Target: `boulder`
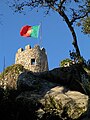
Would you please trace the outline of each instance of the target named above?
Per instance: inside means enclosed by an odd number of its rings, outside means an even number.
[[[71,84],[66,78],[66,82],[68,85],[65,85],[65,80],[64,78],[64,84],[62,84],[63,82],[60,82],[63,78],[61,74],[59,76],[59,72],[61,73],[60,69],[56,69],[55,72],[57,71],[57,74],[55,75],[54,70],[53,73],[46,72],[42,73],[35,73],[28,71],[30,72],[25,72],[19,75],[17,82],[17,90],[18,90],[22,93],[18,95],[16,99],[17,104],[21,106],[20,107],[19,113],[22,114],[24,114],[23,117],[24,118],[28,112],[28,117],[33,116],[35,117],[31,120],[50,120],[54,119],[61,120],[72,120],[77,119],[81,116],[87,111],[88,107],[88,96],[83,93],[84,92],[83,88],[81,84],[81,88],[76,90],[76,88],[72,90],[69,89],[69,84]],[[19,115],[19,119],[21,119],[22,115]],[[79,84],[79,80],[77,83],[77,87]],[[82,89],[82,93],[78,90]],[[57,80],[55,81],[53,83],[53,80]],[[73,85],[75,83],[73,82],[72,82]],[[26,112],[27,113],[25,115],[24,113]],[[27,108],[27,112],[26,111],[26,107]],[[55,77],[53,77],[51,76],[55,76]],[[56,81],[58,80],[59,82]],[[50,72],[52,72],[51,70]],[[69,78],[67,79],[69,80]],[[72,80],[74,81],[74,79]],[[21,113],[20,112],[21,110]]]
[[[57,120],[75,120],[77,119],[87,111],[88,107],[88,96],[76,91],[71,91],[62,86],[56,86],[46,92],[41,92],[41,94],[37,92],[29,91],[25,91],[20,94],[16,99],[17,104],[20,106],[19,112],[19,116],[18,120],[23,116],[24,119],[27,115],[28,119],[25,120],[27,120],[32,117],[32,120]]]
[[[53,88],[48,91],[47,92],[45,95],[40,101],[43,105],[44,107],[42,110],[45,112],[50,114],[59,116],[61,118],[66,119],[64,118],[69,119],[77,119],[84,113],[86,112],[84,111],[87,111],[88,100],[88,96],[85,95],[79,92],[75,91],[71,91],[64,88],[64,87],[57,86]]]
[[[35,73],[25,70],[23,66],[19,65],[13,65],[4,70],[6,71],[4,71],[1,75],[0,73],[0,83],[4,82],[3,83],[2,85],[7,82],[6,87],[11,89],[10,91],[15,88],[15,93],[13,92],[8,92],[8,89],[5,89],[5,92],[1,91],[1,100],[0,107],[2,108],[1,111],[6,114],[9,118],[13,117],[13,119],[11,120],[86,120],[90,118],[90,103],[89,99],[90,91],[90,78],[87,74],[87,73],[83,68],[81,65],[73,65],[69,67],[56,68],[52,70],[43,72]],[[2,113],[0,116],[1,116],[2,119]],[[5,118],[6,120],[6,115]]]
[[[88,85],[89,87],[90,83],[89,81],[88,84],[85,84],[86,80],[88,81],[88,77],[86,72],[82,67],[82,66],[77,65],[73,65],[70,67],[60,68],[56,68],[52,70],[44,72],[34,73],[30,71],[29,72],[25,72],[18,77],[17,86],[17,87],[21,89],[21,86],[23,90],[23,87],[29,89],[31,89],[33,83],[33,88],[35,84],[36,85],[37,85],[37,82],[40,81],[39,84],[40,85],[41,83],[41,88],[44,84],[44,83],[42,84],[43,83],[41,82],[47,81],[52,84],[54,85],[57,84],[64,86],[67,88],[71,90],[78,91],[82,93],[87,94],[87,88],[89,88]],[[34,87],[36,88],[36,86]],[[85,77],[82,77],[83,76]]]

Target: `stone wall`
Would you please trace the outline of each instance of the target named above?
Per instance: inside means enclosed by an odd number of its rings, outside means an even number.
[[[20,64],[24,66],[24,68],[34,72],[39,72],[48,71],[48,62],[46,53],[44,48],[41,49],[39,45],[35,45],[34,48],[30,48],[32,47],[30,45],[26,45],[28,46],[25,46],[25,50],[21,49],[23,48],[18,49],[17,54],[16,52],[15,64]]]

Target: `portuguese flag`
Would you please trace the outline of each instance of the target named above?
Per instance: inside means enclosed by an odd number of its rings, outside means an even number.
[[[26,25],[22,27],[20,31],[20,35],[26,37],[31,37],[38,38],[39,31],[40,25],[32,26]]]

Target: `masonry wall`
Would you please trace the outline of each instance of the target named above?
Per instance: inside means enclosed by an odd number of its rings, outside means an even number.
[[[35,45],[34,48],[31,48],[30,45],[27,45],[25,48],[25,50],[21,49],[23,48],[18,49],[17,54],[16,52],[15,64],[20,64],[24,66],[24,68],[34,72],[39,72],[48,71],[48,62],[46,53],[44,48],[41,49],[39,45]]]

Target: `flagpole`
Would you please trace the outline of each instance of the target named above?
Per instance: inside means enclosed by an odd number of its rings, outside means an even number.
[[[41,48],[42,46],[42,22],[40,22],[40,39],[39,44]]]
[[[41,49],[42,46],[42,22],[40,22],[40,36],[39,45]],[[40,73],[41,71],[41,55],[40,57]]]

